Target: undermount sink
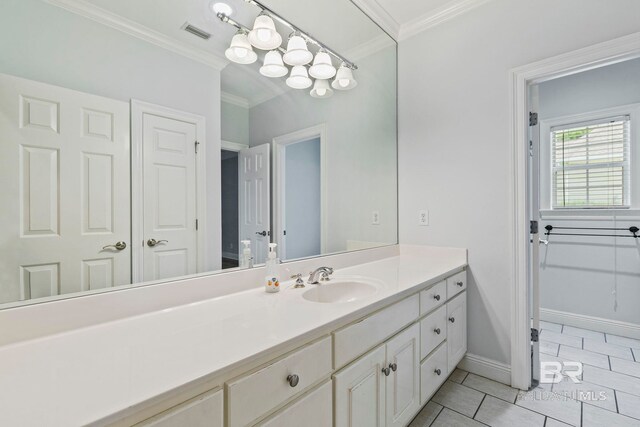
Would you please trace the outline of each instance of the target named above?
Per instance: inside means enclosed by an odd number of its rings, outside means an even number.
[[[336,278],[328,282],[317,285],[303,293],[302,297],[308,301],[322,303],[344,303],[351,302],[370,297],[378,291],[378,286],[371,281],[365,279],[345,278]]]

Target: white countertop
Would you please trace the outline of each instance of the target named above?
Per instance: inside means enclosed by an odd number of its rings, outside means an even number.
[[[308,289],[293,289],[290,282],[284,283],[280,293],[268,294],[261,287],[241,292],[0,347],[0,425],[68,426],[84,424],[95,421],[202,377],[209,376],[259,357],[294,341],[303,341],[321,330],[332,330],[354,320],[369,312],[414,293],[421,284],[434,283],[466,266],[466,250],[429,248],[424,250],[402,250],[401,255],[337,270],[334,277],[357,275],[377,279],[382,285],[373,296],[353,302],[329,304],[306,301],[300,294]]]

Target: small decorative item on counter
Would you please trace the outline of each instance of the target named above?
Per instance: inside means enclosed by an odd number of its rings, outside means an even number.
[[[280,286],[278,275],[278,266],[279,262],[277,258],[276,250],[277,244],[273,243],[270,243],[268,257],[266,263],[265,290],[266,292],[271,293],[279,292]]]

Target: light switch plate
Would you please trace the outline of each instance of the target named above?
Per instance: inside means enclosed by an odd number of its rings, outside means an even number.
[[[421,226],[428,226],[429,224],[429,214],[428,210],[420,210],[418,214],[418,225]]]
[[[378,211],[373,211],[372,214],[372,225],[380,225],[380,215]]]

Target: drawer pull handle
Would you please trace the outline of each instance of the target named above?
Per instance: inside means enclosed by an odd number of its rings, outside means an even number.
[[[441,370],[439,369],[435,369],[434,372],[436,374],[439,376],[441,375]]]
[[[433,299],[434,298],[437,302],[438,301],[441,299],[440,295],[434,295]]]
[[[291,387],[295,387],[298,385],[299,381],[299,376],[294,374],[293,375],[289,375],[287,378],[287,381]]]
[[[389,367],[386,367],[382,368],[382,372],[386,375],[384,376],[389,376],[391,371]]]
[[[397,364],[395,363],[391,363],[393,364],[389,364],[389,367],[394,373],[397,369]]]
[[[455,319],[454,317],[450,317],[449,320],[451,323],[455,323]]]
[[[435,328],[434,331],[435,334],[440,335],[441,331],[440,328]]]
[[[463,287],[464,283],[461,281],[457,282],[456,281],[456,285],[460,287]]]

